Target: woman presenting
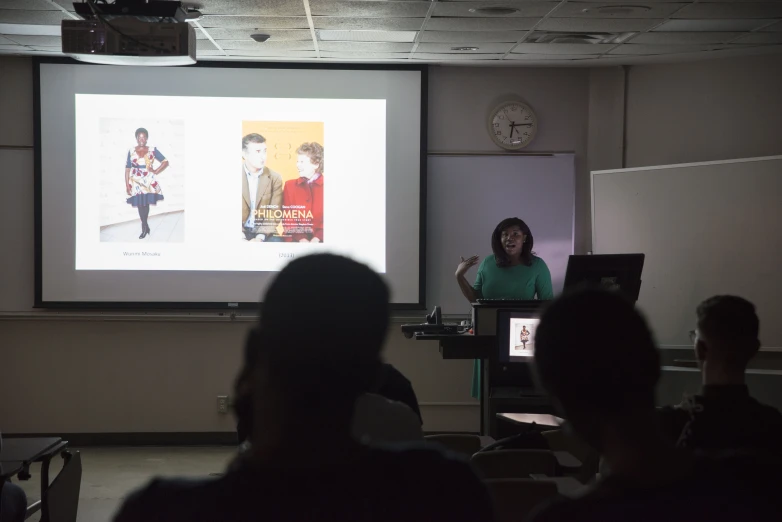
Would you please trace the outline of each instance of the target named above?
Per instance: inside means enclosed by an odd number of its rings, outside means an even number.
[[[532,233],[524,221],[516,217],[505,219],[497,225],[491,236],[492,255],[486,257],[480,264],[474,285],[470,284],[465,277],[465,273],[478,262],[478,256],[473,256],[466,259],[462,258],[455,273],[462,294],[472,303],[478,299],[541,300],[553,300],[553,293],[550,272],[544,261],[532,253],[534,242]],[[478,399],[480,388],[480,360],[474,366],[472,396]]]
[[[137,208],[142,225],[140,239],[145,238],[151,231],[148,225],[149,206],[154,205],[160,200],[164,199],[160,185],[156,182],[156,177],[169,166],[169,162],[157,148],[148,146],[148,132],[144,127],[136,130],[135,137],[137,142],[136,146],[129,149],[126,160],[125,175],[126,192],[129,197],[126,202]],[[158,161],[158,167],[154,168],[154,161]]]

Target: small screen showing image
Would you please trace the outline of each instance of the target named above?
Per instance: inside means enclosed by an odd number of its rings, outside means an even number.
[[[509,356],[512,358],[517,357],[533,357],[535,345],[534,339],[536,330],[540,320],[532,318],[512,318],[510,322]]]

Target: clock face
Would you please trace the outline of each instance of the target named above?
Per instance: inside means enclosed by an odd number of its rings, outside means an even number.
[[[489,133],[494,142],[501,147],[510,150],[520,149],[528,145],[535,136],[537,129],[537,120],[536,116],[529,106],[520,102],[506,102],[501,105],[491,112],[489,118]]]

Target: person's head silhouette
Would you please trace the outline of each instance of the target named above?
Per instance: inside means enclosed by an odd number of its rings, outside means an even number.
[[[371,388],[381,365],[380,353],[384,342],[389,320],[389,291],[382,278],[367,266],[344,257],[328,254],[301,257],[287,265],[273,281],[263,299],[260,323],[249,335],[245,349],[244,366],[237,383],[237,395],[244,398],[237,408],[239,416],[251,417],[253,446],[257,445],[261,437],[266,445],[297,437],[303,426],[317,425],[321,439],[328,431],[335,437],[349,437],[351,416],[356,397]]]

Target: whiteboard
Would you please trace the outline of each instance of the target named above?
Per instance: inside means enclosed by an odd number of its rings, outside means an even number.
[[[561,291],[568,259],[574,248],[575,167],[573,154],[558,154],[546,156],[505,155],[499,156],[429,155],[427,177],[427,256],[426,279],[428,308],[440,305],[444,314],[469,314],[470,305],[460,292],[455,277],[455,272],[461,256],[479,255],[482,259],[491,253],[491,234],[498,223],[508,217],[519,217],[527,223],[534,237],[534,250],[549,266],[555,293]],[[468,281],[474,282],[477,266],[466,274]]]
[[[689,345],[688,331],[694,328],[696,306],[703,300],[716,294],[734,294],[748,299],[756,305],[761,324],[761,339],[765,347],[781,347],[782,341],[782,279],[779,268],[782,252],[782,156],[592,172],[593,250],[595,254],[628,253],[641,252],[646,254],[639,306],[649,318],[660,346]]]

